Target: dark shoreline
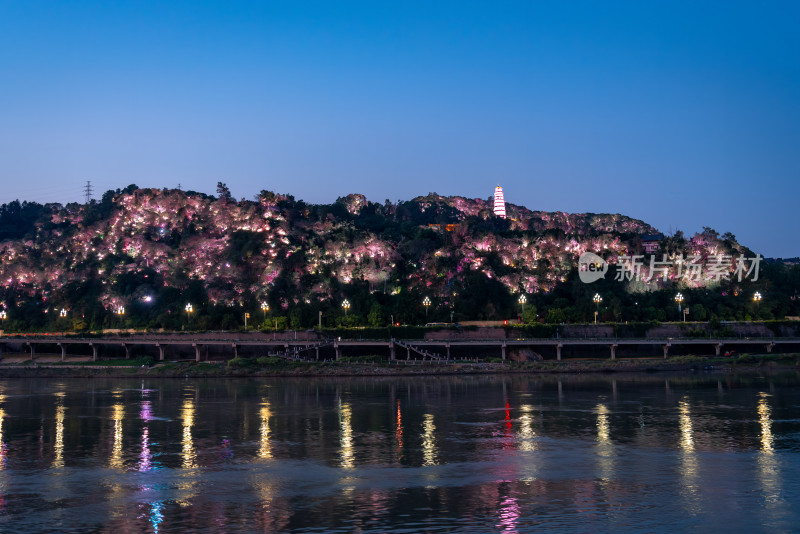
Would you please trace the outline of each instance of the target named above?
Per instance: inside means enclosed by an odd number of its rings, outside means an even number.
[[[327,362],[312,363],[288,362],[284,365],[235,367],[222,363],[184,361],[163,363],[151,366],[143,365],[113,365],[70,363],[36,363],[0,364],[0,378],[59,377],[118,377],[122,378],[141,377],[158,378],[217,377],[221,378],[256,377],[367,377],[461,375],[527,374],[536,375],[688,372],[780,371],[800,370],[800,355],[794,354],[774,355],[770,354],[723,358],[681,357],[670,360],[640,359],[594,360],[569,360],[558,362],[419,363],[412,365],[390,365],[385,363]]]

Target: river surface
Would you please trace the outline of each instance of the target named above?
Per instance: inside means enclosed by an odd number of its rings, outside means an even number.
[[[655,374],[583,377],[489,376],[299,379],[21,379],[0,381],[0,532],[360,532],[677,532],[798,532],[800,521],[800,374],[789,372],[770,375],[697,375]]]

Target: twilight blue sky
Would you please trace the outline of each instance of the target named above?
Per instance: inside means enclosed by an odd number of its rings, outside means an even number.
[[[797,206],[800,193],[800,2],[538,1],[507,2],[379,1],[352,2],[72,1],[0,0],[0,202],[20,199],[63,202],[81,200],[83,185],[90,179],[97,193],[128,185],[176,187],[214,193],[217,181],[227,182],[235,197],[253,198],[262,188],[289,193],[308,202],[326,202],[355,191],[375,201],[407,199],[430,192],[486,198],[500,182],[509,201],[535,209],[574,212],[617,212],[646,220],[661,230],[693,233],[705,226],[734,233],[742,243],[768,256],[800,256],[800,237]]]

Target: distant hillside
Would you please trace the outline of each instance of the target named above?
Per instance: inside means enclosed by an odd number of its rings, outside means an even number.
[[[658,231],[642,221],[616,214],[576,214],[539,212],[508,204],[508,220],[494,217],[489,200],[445,197],[433,193],[401,203],[375,203],[356,193],[326,205],[310,205],[286,195],[263,191],[255,201],[233,200],[222,183],[217,196],[174,190],[128,188],[105,193],[99,203],[59,205],[12,202],[0,207],[0,297],[19,328],[54,326],[54,315],[64,308],[77,327],[116,325],[122,321],[143,325],[174,327],[193,320],[192,326],[212,327],[224,320],[230,326],[238,324],[245,309],[260,320],[275,316],[296,327],[315,325],[320,310],[329,321],[382,324],[391,317],[397,321],[421,321],[423,296],[433,299],[428,311],[429,318],[502,318],[519,316],[518,294],[527,294],[530,308],[543,317],[559,291],[568,291],[558,305],[568,321],[595,309],[573,290],[577,259],[587,249],[609,257],[642,252],[641,237]],[[672,254],[694,246],[694,253],[750,254],[730,237],[708,230],[691,243],[679,235],[662,239],[661,250]],[[619,284],[606,290],[622,295],[614,319],[633,288]],[[340,306],[345,297],[352,303],[345,314]],[[193,315],[185,313],[185,304],[194,303]],[[580,291],[596,290],[588,285]],[[127,313],[114,315],[124,307]]]

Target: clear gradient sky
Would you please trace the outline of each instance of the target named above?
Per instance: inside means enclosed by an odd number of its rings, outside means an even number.
[[[742,243],[769,257],[800,256],[800,2],[673,1],[564,1],[480,2],[460,1],[268,2],[0,0],[0,203],[15,199],[62,203],[81,200],[83,185],[90,179],[96,193],[130,185],[192,189],[214,194],[217,181],[226,182],[235,196],[251,199],[262,189],[285,192],[311,203],[329,202],[356,191],[375,201],[409,199],[429,192],[487,198],[498,183],[504,186],[507,200],[536,210],[621,213],[645,220],[666,233],[679,229],[691,234],[705,226],[734,233]]]

